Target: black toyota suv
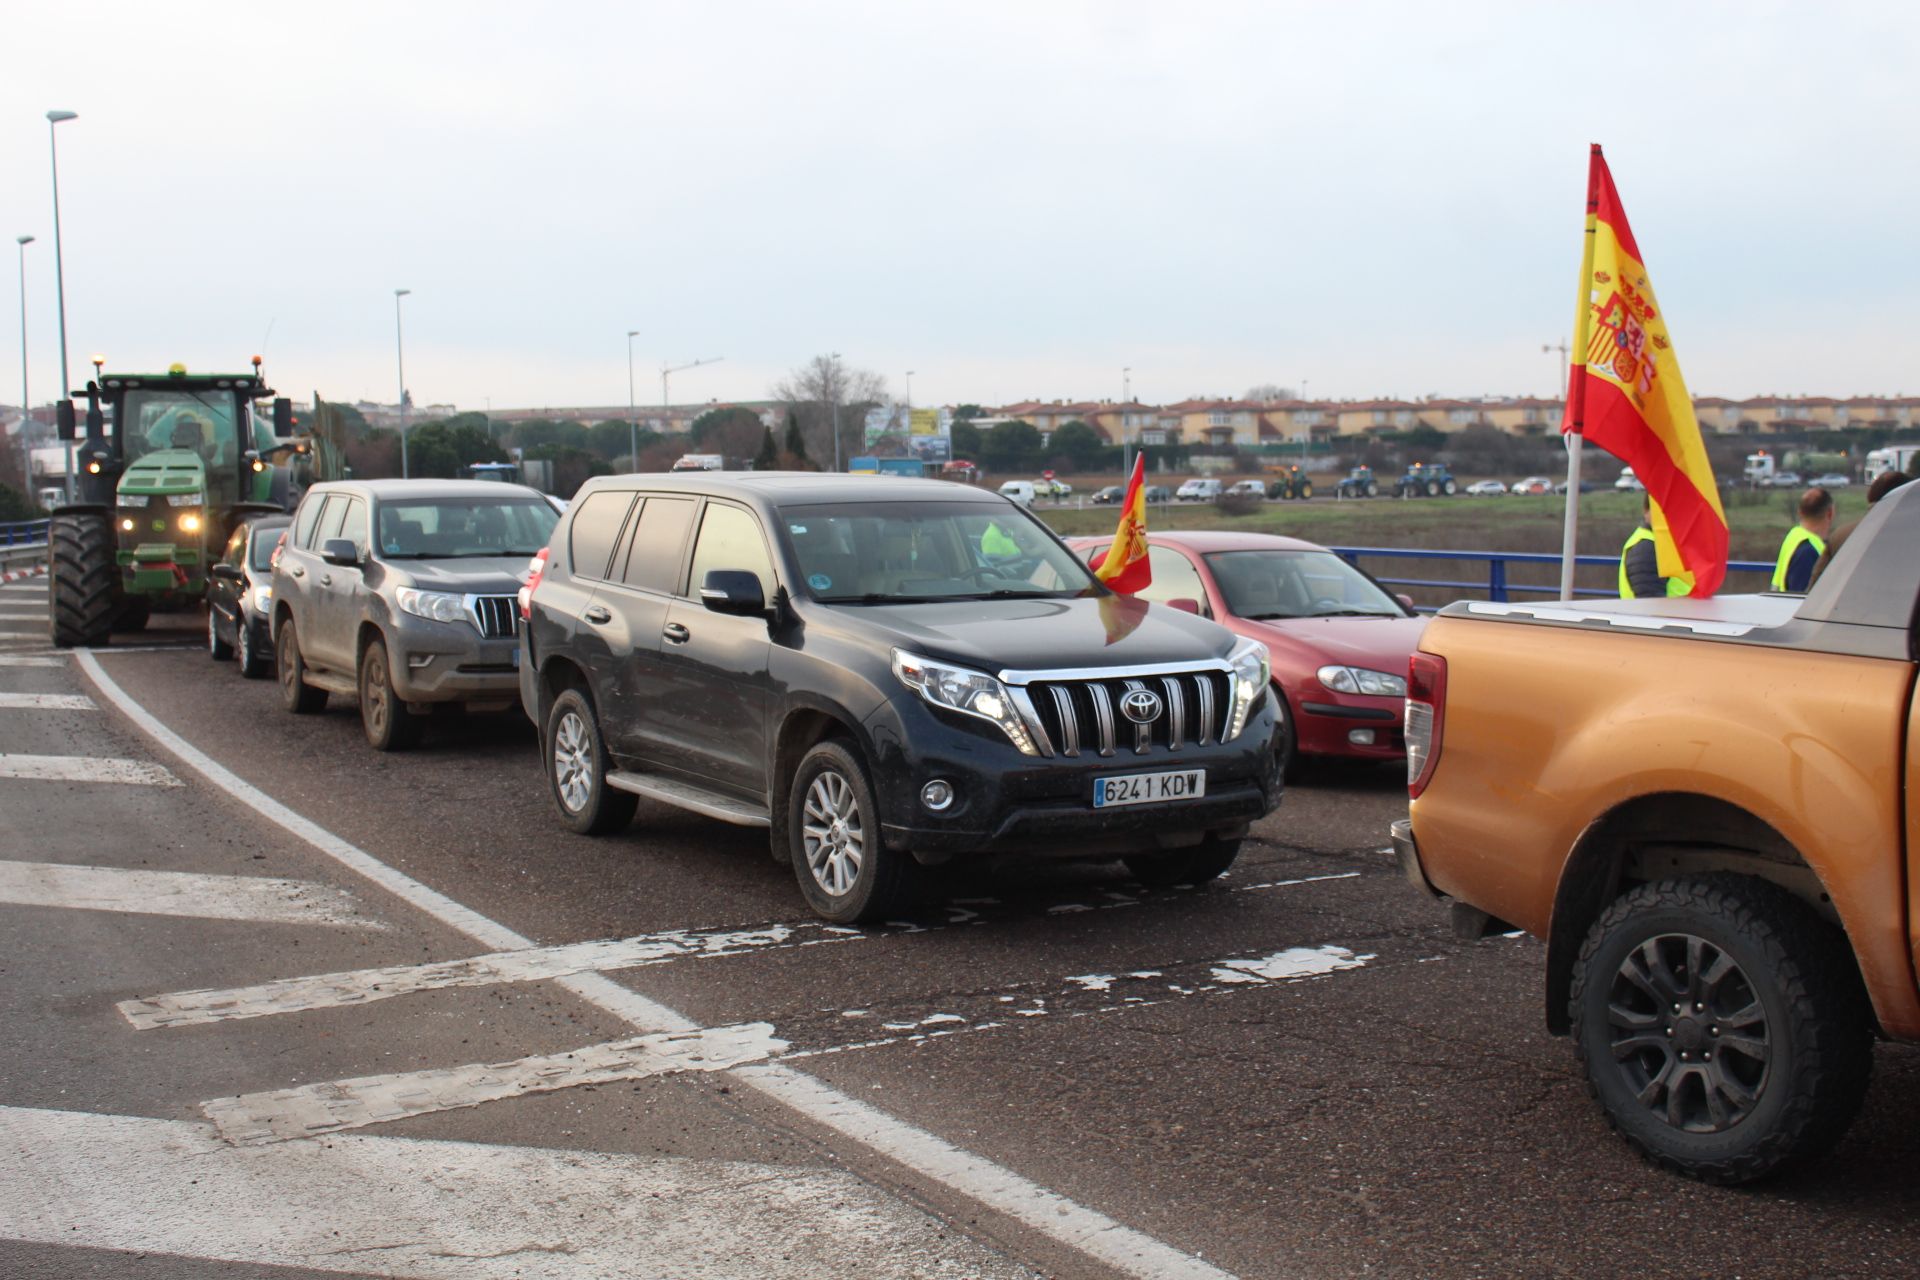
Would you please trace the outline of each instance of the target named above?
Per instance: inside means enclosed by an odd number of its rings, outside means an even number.
[[[839,923],[883,917],[910,892],[916,868],[979,852],[1124,859],[1135,875],[1154,884],[1204,880],[1227,870],[1249,825],[1279,803],[1266,649],[1191,614],[1111,594],[1043,524],[1001,496],[939,481],[778,473],[597,477],[580,490],[522,592],[521,701],[538,727],[553,801],[562,820],[578,833],[614,832],[630,823],[640,795],[736,824],[769,828],[773,856],[790,863],[813,910]]]

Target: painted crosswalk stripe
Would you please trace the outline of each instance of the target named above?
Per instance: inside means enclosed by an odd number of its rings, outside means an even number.
[[[257,1147],[230,1147],[205,1123],[0,1106],[0,1239],[351,1275],[368,1272],[430,1280],[619,1280],[653,1276],[728,1276],[749,1280],[798,1275],[874,1277],[976,1276],[996,1280],[1033,1273],[857,1175],[832,1167],[644,1156],[355,1134]]]
[[[64,660],[53,656],[0,653],[0,667],[21,668],[51,668],[65,665]]]
[[[11,622],[24,622],[37,621],[43,624],[47,621],[48,614],[44,609],[10,608],[0,608],[0,620]],[[13,604],[12,600],[0,603]]]
[[[0,691],[0,709],[51,710],[96,710],[96,704],[84,695],[17,693]]]
[[[0,779],[26,779],[52,781],[91,782],[173,787],[182,785],[174,775],[162,766],[149,762],[125,759],[0,753]]]
[[[787,1047],[766,1023],[749,1023],[690,1031],[656,1033],[561,1053],[497,1062],[350,1079],[208,1101],[201,1108],[227,1141],[240,1145],[255,1145],[308,1137],[539,1092],[686,1072],[711,1072],[769,1059]]]
[[[364,914],[355,899],[345,891],[317,883],[277,878],[219,875],[36,862],[0,861],[0,903],[24,906],[91,910],[213,919],[385,929],[385,924]]]

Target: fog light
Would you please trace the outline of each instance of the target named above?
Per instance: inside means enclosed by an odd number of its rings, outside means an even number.
[[[943,780],[934,780],[924,785],[921,792],[922,803],[930,811],[939,812],[949,808],[954,801],[955,793],[951,784]]]
[[[419,670],[428,666],[433,660],[435,655],[429,654],[416,654],[408,654],[407,658],[409,670]]]
[[[1350,730],[1348,734],[1349,742],[1354,745],[1367,746],[1375,745],[1375,730],[1368,728]]]

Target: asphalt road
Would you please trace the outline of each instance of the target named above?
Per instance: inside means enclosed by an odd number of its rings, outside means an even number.
[[[21,756],[85,758],[90,780],[0,776],[0,1276],[1910,1276],[1920,1267],[1909,1147],[1920,1055],[1882,1045],[1865,1113],[1835,1156],[1759,1190],[1728,1191],[1681,1182],[1643,1165],[1606,1131],[1568,1048],[1542,1026],[1541,950],[1530,938],[1453,941],[1441,911],[1416,895],[1384,853],[1386,824],[1405,810],[1399,771],[1311,768],[1223,880],[1206,888],[1148,891],[1117,866],[979,867],[946,875],[910,917],[861,932],[819,928],[762,835],[644,804],[625,835],[591,840],[565,833],[550,814],[531,728],[510,718],[469,717],[431,730],[421,749],[380,757],[365,746],[353,707],[301,719],[198,649],[198,618],[161,618],[149,634],[97,658],[103,684],[78,659],[42,657],[30,627],[0,619],[0,775]],[[623,1068],[577,1081],[588,1047],[629,1044],[663,1007],[685,1017],[692,1057],[653,1041]],[[491,952],[570,957],[612,980],[421,968]],[[349,846],[445,897],[401,896],[342,861]],[[488,928],[536,948],[630,938],[620,960],[481,943]],[[187,759],[130,717],[114,688],[212,767]],[[313,824],[303,835],[263,818],[251,787]],[[64,867],[191,875],[74,884]],[[331,983],[235,991],[308,975],[353,974]],[[0,617],[44,598],[0,590]]]

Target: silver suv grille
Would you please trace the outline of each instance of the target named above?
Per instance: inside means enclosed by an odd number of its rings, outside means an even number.
[[[488,638],[505,638],[515,635],[514,621],[517,608],[517,598],[511,595],[469,596],[468,601],[470,616],[480,634]]]
[[[1221,741],[1230,708],[1230,677],[1221,671],[1195,671],[1092,679],[1037,680],[1024,687],[1025,700],[1053,752],[1071,758],[1087,752],[1109,757],[1123,751],[1143,756],[1157,749],[1169,752]],[[1129,699],[1136,716],[1128,715]]]

